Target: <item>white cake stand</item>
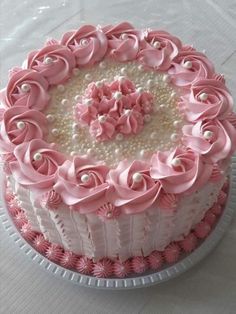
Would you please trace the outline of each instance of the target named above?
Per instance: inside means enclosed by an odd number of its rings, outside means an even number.
[[[6,231],[21,250],[34,262],[40,265],[44,269],[50,273],[69,281],[80,286],[103,289],[116,290],[140,288],[164,282],[173,278],[181,274],[191,268],[210,253],[222,237],[227,230],[233,216],[236,205],[236,155],[232,159],[232,170],[230,178],[230,188],[227,202],[224,210],[215,227],[210,234],[192,253],[184,255],[177,263],[171,265],[167,265],[160,270],[156,272],[150,270],[140,276],[134,275],[123,279],[111,278],[98,278],[81,274],[75,271],[64,268],[52,262],[38,252],[23,238],[15,226],[8,212],[3,196],[1,197],[0,210],[0,219]]]

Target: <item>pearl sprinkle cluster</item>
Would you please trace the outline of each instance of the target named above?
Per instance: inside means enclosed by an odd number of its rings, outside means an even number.
[[[45,113],[50,125],[50,131],[47,141],[59,144],[58,149],[65,153],[72,156],[77,154],[82,155],[86,154],[94,157],[98,160],[104,160],[109,166],[115,166],[121,160],[125,158],[136,159],[145,159],[157,150],[167,150],[176,145],[180,141],[181,137],[180,131],[183,124],[182,118],[177,108],[177,102],[179,95],[179,91],[173,89],[169,82],[169,78],[167,75],[158,73],[152,70],[147,70],[139,67],[138,63],[132,62],[124,64],[107,61],[101,61],[103,62],[89,69],[84,69],[77,71],[75,76],[69,80],[66,86],[60,85],[50,91],[52,99],[51,104]],[[92,82],[112,81],[117,77],[126,77],[132,81],[136,86],[137,91],[148,90],[154,97],[152,114],[145,117],[145,125],[143,129],[140,133],[126,137],[119,133],[116,136],[113,141],[99,142],[91,137],[86,126],[83,126],[74,119],[74,113],[76,105],[81,99],[89,83]],[[119,91],[113,96],[119,100]],[[102,116],[98,118],[102,121],[106,118]],[[89,107],[89,98],[87,104]]]

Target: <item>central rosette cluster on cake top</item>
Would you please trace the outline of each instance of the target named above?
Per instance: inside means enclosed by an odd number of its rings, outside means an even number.
[[[110,84],[104,80],[90,83],[76,106],[75,118],[79,120],[80,124],[89,126],[90,135],[100,141],[104,141],[113,139],[122,140],[124,136],[138,133],[143,129],[144,123],[150,121],[153,108],[153,95],[148,91],[143,90],[143,88],[134,84],[131,80],[123,76],[118,76]]]

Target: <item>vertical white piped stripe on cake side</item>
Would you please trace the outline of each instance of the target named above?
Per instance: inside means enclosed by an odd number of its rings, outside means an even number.
[[[133,224],[132,222],[132,230],[130,248],[130,252],[131,256],[141,256],[142,254],[142,249],[141,251],[143,241],[145,236],[145,224],[144,224],[146,219],[145,218],[146,214],[144,213],[140,213],[132,215]]]
[[[169,244],[171,239],[174,222],[174,211],[165,209],[158,208],[156,211],[157,218],[155,228],[153,234],[153,240],[152,238],[153,244],[153,249],[162,251]]]
[[[157,208],[155,209],[149,209],[148,211],[149,227],[149,232],[147,233],[146,234],[144,242],[142,246],[142,250],[144,255],[147,256],[152,251],[155,249],[155,245],[156,241],[155,238],[158,232],[159,214],[159,212]]]
[[[119,241],[120,245],[119,256],[120,260],[124,261],[125,260],[130,257],[130,245],[132,234],[132,215],[122,215],[117,219],[118,224],[117,228],[118,228]]]
[[[94,246],[91,239],[90,233],[88,227],[88,223],[87,218],[85,214],[81,214],[76,211],[72,211],[74,212],[71,212],[71,217],[73,217],[74,223],[75,223],[77,228],[79,231],[80,237],[82,241],[82,243],[81,250],[82,250],[81,254],[85,255],[90,258],[93,258],[94,256]]]
[[[55,225],[50,216],[49,210],[47,208],[43,208],[42,206],[37,203],[39,202],[34,202],[34,206],[37,217],[40,227],[41,232],[44,234],[45,238],[51,242],[56,244],[63,245],[63,242],[59,232],[58,231]]]
[[[50,210],[49,211],[50,217],[54,224],[61,238],[64,248],[68,250],[71,250],[71,239],[74,238],[75,232],[73,228],[73,226],[70,222],[69,209],[65,205],[61,205],[56,211]]]
[[[89,214],[87,214],[87,222],[89,234],[91,241],[93,245],[93,257],[95,261],[97,261],[103,257],[107,256],[108,253],[106,243],[107,237],[105,228],[104,223],[98,216],[93,213]]]
[[[152,250],[152,243],[151,238],[153,231],[153,227],[155,224],[154,225],[152,218],[154,217],[151,217],[149,211],[146,211],[145,215],[144,228],[144,236],[141,245],[141,249],[143,253],[144,257],[145,256],[149,255]]]
[[[15,193],[17,196],[18,201],[20,201],[20,205],[21,207],[24,211],[30,224],[31,224],[32,230],[40,232],[40,226],[37,219],[35,212],[34,207],[31,202],[30,193],[30,191],[19,184],[15,181],[14,187],[12,184],[12,188]]]
[[[105,237],[104,239],[106,243],[107,256],[111,258],[113,258],[117,257],[120,247],[120,243],[119,239],[120,235],[120,231],[118,225],[117,219],[110,219],[112,220],[107,220],[103,222],[104,227],[105,231]]]

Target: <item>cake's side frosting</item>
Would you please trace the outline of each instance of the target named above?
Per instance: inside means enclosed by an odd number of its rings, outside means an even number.
[[[154,250],[163,251],[170,242],[182,240],[185,235],[187,235],[194,226],[201,221],[208,209],[212,207],[217,200],[218,195],[226,179],[227,171],[225,175],[216,183],[209,183],[203,188],[188,196],[183,197],[179,202],[175,209],[165,209],[157,206],[149,209],[142,213],[126,215],[121,215],[114,219],[103,219],[94,213],[81,214],[71,209],[65,205],[61,205],[55,210],[49,210],[45,207],[32,201],[34,197],[29,197],[29,190],[18,185],[14,184],[14,179],[11,178],[11,187],[22,207],[26,209],[25,212],[33,230],[43,233],[46,239],[53,243],[58,244],[65,248],[79,255],[84,255],[97,261],[104,257],[108,257],[115,260],[117,257],[123,261],[132,256],[148,255]]]

